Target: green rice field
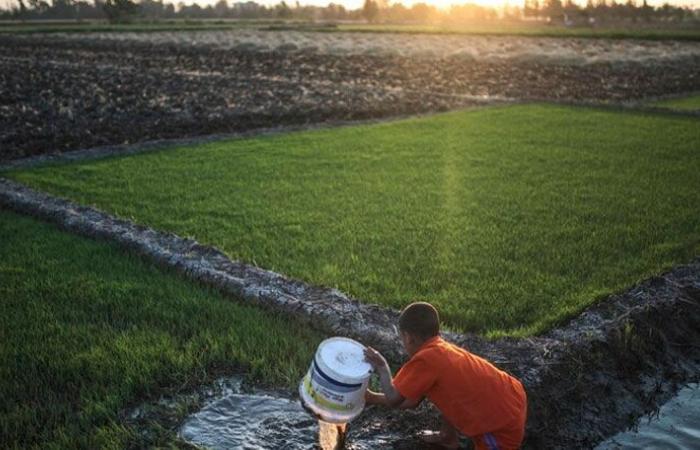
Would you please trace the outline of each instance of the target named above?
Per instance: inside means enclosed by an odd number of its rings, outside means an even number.
[[[34,187],[164,230],[217,246],[233,258],[318,284],[337,287],[364,301],[399,308],[416,299],[436,303],[447,326],[490,336],[524,336],[543,332],[606,295],[696,256],[700,249],[700,128],[695,118],[543,105],[519,105],[469,110],[384,123],[217,142],[144,154],[13,172],[8,176]]]
[[[654,103],[655,106],[659,106],[673,109],[682,110],[687,110],[691,111],[695,110],[700,111],[700,94],[695,94],[687,96],[678,98],[665,100]]]
[[[216,376],[246,370],[251,381],[291,386],[302,376],[321,336],[282,317],[240,304],[158,268],[105,242],[97,242],[57,230],[54,226],[5,211],[0,212],[0,314],[0,447],[4,449],[107,449],[146,448],[144,437],[122,423],[119,411],[148,399],[157,400],[161,393],[192,389]],[[164,444],[156,441],[147,446]]]
[[[565,38],[635,39],[654,40],[679,40],[696,41],[700,39],[700,33],[697,28],[655,28],[633,27],[605,27],[601,28],[585,27],[570,27],[536,24],[519,23],[499,25],[489,24],[452,25],[388,24],[341,24],[334,28],[321,28],[320,31],[329,31],[389,33],[429,34],[477,35],[491,36],[506,35],[519,36]]]

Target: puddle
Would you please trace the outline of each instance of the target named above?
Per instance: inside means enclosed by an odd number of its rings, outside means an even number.
[[[681,389],[676,396],[661,407],[658,414],[640,421],[638,429],[620,433],[616,435],[599,445],[595,450],[640,449],[647,448],[683,450],[697,449],[700,442],[700,384],[693,384]]]
[[[180,431],[181,437],[194,444],[213,449],[227,449],[236,448],[245,449],[268,448],[280,448],[284,446],[291,448],[314,448],[318,438],[318,422],[305,412],[296,401],[264,395],[231,394],[214,402],[187,419]]]
[[[336,440],[344,438],[335,425],[323,423],[321,435],[318,421],[303,409],[299,401],[269,393],[243,394],[236,388],[227,390],[222,396],[207,403],[204,408],[185,419],[179,431],[180,437],[192,444],[213,450],[236,449],[334,449]],[[363,427],[353,431],[352,424],[348,427],[344,448],[350,450],[368,450],[390,446],[397,436],[377,430],[373,427]],[[318,444],[320,438],[324,445]]]

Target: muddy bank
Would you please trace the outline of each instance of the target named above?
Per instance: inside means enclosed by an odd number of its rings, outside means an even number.
[[[599,302],[569,323],[542,336],[525,339],[503,339],[487,341],[478,336],[446,333],[445,337],[487,358],[522,379],[530,395],[527,448],[557,448],[590,447],[606,437],[633,423],[634,419],[652,410],[669,397],[679,384],[697,379],[700,372],[700,259]],[[328,334],[352,337],[379,348],[396,365],[405,359],[392,329],[398,317],[395,311],[361,303],[337,290],[307,284],[276,273],[230,260],[214,248],[112,217],[92,208],[85,207],[32,190],[12,181],[0,179],[0,205],[52,221],[69,230],[83,235],[111,240],[191,278],[215,287],[237,299],[287,313]],[[358,427],[393,428],[409,436],[425,422],[435,421],[429,407],[409,414],[369,410]]]
[[[700,380],[700,259],[690,264],[676,268],[660,276],[649,279],[620,294],[604,299],[562,328],[551,331],[546,337],[562,342],[564,346],[555,350],[556,356],[539,370],[540,383],[529,388],[532,412],[528,425],[528,446],[534,448],[571,448],[590,447],[616,432],[632,425],[639,416],[656,410],[685,383]]]
[[[616,102],[700,90],[700,56],[694,48],[672,43],[638,44],[637,57],[614,59],[625,53],[602,41],[543,40],[549,44],[525,45],[516,38],[499,38],[496,45],[487,40],[473,48],[477,56],[451,51],[423,52],[418,43],[405,52],[384,53],[362,50],[364,43],[351,43],[362,51],[325,51],[320,46],[304,48],[288,44],[265,48],[255,45],[219,46],[199,43],[205,38],[182,33],[169,40],[149,32],[138,39],[102,39],[89,36],[0,36],[0,151],[0,160],[99,146],[226,133],[281,126],[390,117],[447,110],[495,100],[528,99]],[[589,55],[581,61],[568,54]],[[585,51],[580,46],[593,46]]]

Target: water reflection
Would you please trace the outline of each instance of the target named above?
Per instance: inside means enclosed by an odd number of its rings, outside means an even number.
[[[620,433],[599,445],[595,450],[642,449],[695,450],[700,448],[700,384],[694,384],[686,387],[679,391],[678,395],[661,407],[658,415],[650,418],[641,420],[637,431],[631,431]]]
[[[318,432],[318,422],[306,413],[296,401],[264,395],[253,395],[231,394],[212,403],[186,420],[180,430],[181,437],[194,444],[215,450],[236,449],[287,448],[307,449],[316,447]]]

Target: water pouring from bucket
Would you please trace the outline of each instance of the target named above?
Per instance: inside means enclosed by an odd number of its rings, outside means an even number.
[[[364,354],[365,346],[351,339],[336,337],[322,341],[318,348],[307,373],[300,383],[299,390],[301,402],[305,409],[319,419],[320,433],[319,438],[322,448],[327,449],[342,448],[345,432],[345,425],[361,413],[365,405],[365,393],[367,389],[372,368],[365,360]]]

